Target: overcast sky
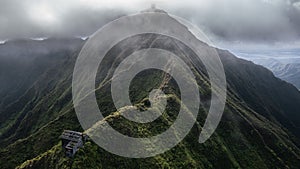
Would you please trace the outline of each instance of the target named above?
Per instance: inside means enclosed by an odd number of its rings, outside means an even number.
[[[224,47],[233,46],[237,46],[240,48],[260,45],[284,47],[300,47],[300,0],[21,0],[0,0],[0,41],[9,39],[24,38],[50,37],[55,36],[87,36],[92,34],[104,24],[113,19],[123,14],[135,13],[149,7],[152,3],[168,12],[185,18],[193,23],[198,25],[208,36],[212,41]]]

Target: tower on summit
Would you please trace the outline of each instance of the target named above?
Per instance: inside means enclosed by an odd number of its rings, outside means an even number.
[[[163,10],[156,8],[156,5],[155,4],[151,4],[151,7],[148,9],[141,11],[142,12],[155,12],[166,13],[168,13]]]
[[[151,9],[155,10],[156,9],[156,5],[155,4],[151,4]]]

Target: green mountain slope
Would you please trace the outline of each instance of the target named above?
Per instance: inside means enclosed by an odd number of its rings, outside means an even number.
[[[218,50],[225,69],[228,85],[228,94],[226,106],[221,122],[212,137],[203,144],[198,144],[198,137],[207,114],[210,97],[210,85],[205,68],[190,49],[176,40],[161,36],[149,34],[129,38],[121,42],[109,51],[100,66],[96,83],[98,104],[110,125],[123,134],[136,137],[145,137],[157,134],[169,127],[176,118],[178,113],[180,92],[176,82],[165,73],[155,70],[144,71],[134,78],[130,88],[130,95],[133,103],[140,105],[142,109],[147,108],[148,91],[154,88],[161,87],[169,97],[167,107],[163,115],[151,124],[140,125],[124,119],[114,107],[110,93],[110,81],[113,71],[124,57],[136,50],[150,47],[167,49],[178,55],[190,65],[199,85],[202,103],[197,122],[186,138],[178,145],[165,153],[154,157],[142,159],[131,159],[118,156],[105,151],[90,140],[85,144],[84,148],[80,149],[73,159],[66,158],[62,150],[59,136],[64,129],[82,131],[73,108],[71,97],[71,81],[74,64],[80,48],[65,55],[65,59],[57,61],[55,65],[48,68],[16,102],[14,106],[0,112],[2,114],[15,114],[16,120],[8,121],[9,126],[1,127],[2,132],[0,138],[0,168],[6,168],[69,168],[299,168],[300,164],[299,133],[299,110],[297,106],[300,102],[300,93],[291,85],[278,79],[269,71],[250,62],[238,59],[226,51]]]

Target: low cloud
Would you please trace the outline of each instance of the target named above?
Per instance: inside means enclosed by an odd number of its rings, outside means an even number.
[[[53,36],[88,36],[94,32],[107,22],[122,15],[140,11],[148,7],[153,3],[168,12],[186,18],[203,29],[215,41],[225,43],[250,43],[254,44],[258,43],[267,44],[285,43],[290,44],[297,43],[300,39],[300,0],[183,0],[127,0],[129,1],[119,0],[104,1],[98,0],[67,0],[63,1],[57,0],[46,1],[26,0],[20,1],[14,0],[0,1],[0,40],[20,38],[46,37]]]

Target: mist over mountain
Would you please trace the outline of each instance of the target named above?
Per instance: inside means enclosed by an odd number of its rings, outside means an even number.
[[[0,110],[15,101],[16,98],[20,96],[46,71],[51,67],[55,65],[58,61],[66,59],[68,53],[72,52],[79,48],[83,41],[81,39],[71,38],[66,39],[60,38],[52,38],[41,41],[27,39],[7,41],[5,44],[0,45],[0,97],[2,98],[0,101]]]
[[[245,60],[239,59],[227,51],[218,50],[227,75],[228,87],[228,95],[226,107],[222,120],[215,134],[205,144],[198,144],[197,138],[207,112],[206,105],[199,111],[198,124],[195,125],[186,139],[172,150],[152,158],[140,159],[129,159],[110,154],[91,141],[87,142],[84,148],[79,150],[74,159],[70,159],[65,156],[61,147],[59,136],[64,129],[70,129],[78,131],[82,131],[73,108],[71,97],[71,87],[72,73],[75,61],[84,42],[82,39],[30,41],[25,44],[23,40],[14,42],[20,51],[26,51],[28,45],[37,45],[28,52],[38,54],[22,57],[33,57],[23,68],[16,70],[15,75],[20,75],[19,79],[26,84],[23,88],[17,88],[13,90],[22,94],[13,95],[7,87],[3,89],[2,94],[15,100],[9,104],[2,104],[1,112],[1,133],[0,138],[1,146],[0,150],[1,168],[46,168],[76,168],[100,168],[129,167],[150,168],[163,167],[221,168],[225,166],[229,168],[264,168],[281,167],[298,168],[300,155],[299,144],[299,113],[300,93],[295,87],[275,77],[269,70]],[[199,89],[203,102],[210,99],[209,80],[205,69],[199,60],[190,61],[196,56],[181,43],[173,39],[150,34],[129,38],[111,49],[105,58],[106,65],[102,65],[99,75],[98,85],[109,80],[110,75],[101,82],[102,76],[115,67],[110,64],[116,64],[114,56],[118,53],[128,54],[140,48],[151,47],[165,48],[177,53],[193,67],[198,69],[194,73],[198,79]],[[131,98],[137,102],[143,98],[147,98],[147,94],[141,89],[134,87],[142,82],[147,90],[154,88],[163,81],[164,73],[158,72],[145,72],[135,78],[131,90]],[[97,92],[99,108],[108,115],[115,111],[109,92],[110,83],[104,83],[108,85],[99,86]],[[158,133],[158,126],[164,127],[159,122],[172,122],[176,115],[177,100],[170,100],[163,119],[147,127],[150,132]],[[121,132],[129,134],[139,133],[136,125],[129,122],[117,116],[108,119],[113,126]],[[178,95],[175,82],[170,80],[165,90],[175,97]],[[26,65],[37,65],[28,76],[21,75],[30,68]],[[10,43],[1,46],[3,51],[13,51]],[[21,53],[18,59],[8,60],[12,63],[20,65]],[[7,79],[6,84],[15,77],[2,75],[2,78]],[[4,75],[10,72],[15,67],[6,67]],[[33,73],[37,74],[31,78],[27,78]],[[141,135],[146,136],[143,129]],[[119,59],[126,56],[120,55]],[[2,103],[7,99],[1,99]],[[3,55],[1,59],[7,58]],[[43,44],[47,44],[45,49]],[[44,65],[39,68],[39,64]]]
[[[95,84],[95,93],[98,106],[105,118],[95,123],[85,131],[80,124],[74,108],[72,97],[72,79],[76,60],[84,45],[88,41],[81,38],[56,38],[7,40],[0,45],[0,168],[7,169],[17,168],[22,169],[48,169],[117,168],[249,168],[285,168],[298,169],[300,165],[300,91],[293,85],[283,80],[287,76],[287,81],[297,78],[298,67],[296,64],[279,62],[276,60],[258,61],[267,68],[236,56],[227,50],[218,49],[200,41],[198,47],[204,50],[216,50],[224,67],[227,83],[227,95],[225,108],[221,121],[213,135],[205,142],[200,144],[198,140],[209,111],[212,97],[212,86],[206,67],[191,48],[179,40],[165,35],[149,33],[128,37],[117,43],[107,52],[98,68]],[[129,89],[130,102],[142,112],[151,108],[151,101],[149,92],[155,89],[160,89],[166,96],[166,104],[160,117],[152,122],[142,124],[126,119],[123,115],[124,111],[130,109],[132,105],[126,105],[120,109],[116,108],[111,91],[113,74],[125,58],[137,51],[148,48],[163,49],[173,53],[186,63],[195,77],[201,101],[196,123],[185,138],[177,145],[164,153],[149,158],[127,158],[110,153],[96,144],[92,139],[88,138],[71,159],[65,152],[64,142],[60,137],[64,130],[72,130],[86,134],[98,128],[107,129],[103,122],[107,122],[112,128],[120,133],[129,137],[139,138],[155,136],[165,131],[172,126],[179,115],[179,111],[183,106],[187,112],[192,111],[180,102],[182,95],[177,80],[169,74],[157,69],[148,69],[138,73],[130,83]],[[233,40],[238,37],[251,38],[251,33],[246,35],[236,34],[229,37],[228,29],[222,31],[218,25],[223,22],[217,20],[210,25],[218,36]],[[284,6],[292,7],[293,10],[283,14],[297,23],[298,2],[289,0],[290,3]],[[280,3],[274,2],[275,8],[268,6],[269,2],[260,3],[272,11],[285,11]],[[44,8],[49,19],[45,23],[51,25],[57,21],[48,8]],[[246,12],[252,14],[257,4],[245,0],[247,7],[253,10]],[[277,25],[276,16],[272,16],[269,23]],[[176,20],[182,29],[186,29],[187,33],[193,35],[186,27]],[[297,35],[298,31],[285,32],[289,35]],[[129,143],[127,149],[134,149],[136,145]],[[39,19],[34,14],[34,23],[39,23]],[[254,52],[250,57],[260,59]],[[59,32],[67,36],[66,29]],[[114,144],[115,142],[108,140],[105,144]],[[167,13],[153,8],[154,12]],[[92,29],[89,24],[82,27]],[[173,62],[169,62],[164,66],[168,67]],[[242,31],[245,25],[239,25]],[[293,30],[294,26],[283,25],[289,27]],[[268,34],[262,38],[272,37]],[[234,25],[227,24],[230,29]],[[178,136],[175,129],[173,135]],[[120,5],[127,4],[120,1]],[[34,5],[28,1],[29,6]],[[70,24],[71,27],[75,29],[74,25]]]

